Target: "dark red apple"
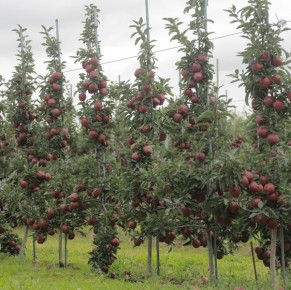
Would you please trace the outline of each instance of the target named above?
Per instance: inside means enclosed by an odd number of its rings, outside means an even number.
[[[279,56],[272,56],[271,58],[271,62],[273,66],[277,67],[281,66],[283,61],[282,60]]]
[[[272,84],[272,83],[271,79],[267,76],[266,76],[261,79],[259,84],[262,89],[268,89]]]
[[[270,133],[266,138],[267,142],[272,146],[277,144],[279,143],[279,139],[280,140],[278,135],[274,133]]]

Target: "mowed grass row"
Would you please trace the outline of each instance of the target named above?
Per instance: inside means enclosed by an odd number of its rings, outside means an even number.
[[[234,255],[229,255],[218,261],[218,280],[217,285],[203,284],[201,278],[208,275],[208,262],[206,248],[195,249],[191,246],[183,247],[182,242],[178,242],[169,253],[169,246],[160,243],[161,269],[161,275],[157,276],[154,272],[152,278],[146,278],[147,243],[133,249],[133,244],[127,236],[120,234],[121,243],[117,258],[110,271],[116,274],[117,279],[110,279],[105,275],[92,270],[88,264],[88,253],[92,247],[92,235],[88,230],[85,238],[78,234],[74,240],[68,242],[68,266],[64,268],[58,268],[58,236],[49,237],[43,245],[37,245],[37,263],[33,264],[32,253],[32,237],[28,239],[25,261],[22,265],[18,256],[12,257],[0,254],[0,289],[40,289],[57,290],[78,289],[82,290],[97,289],[119,289],[146,289],[150,290],[159,289],[232,289],[238,286],[242,286],[246,289],[271,289],[268,268],[264,267],[261,261],[256,261],[259,282],[255,282],[250,248],[249,244],[242,244],[240,250]],[[156,269],[155,254],[153,256],[153,273]],[[124,275],[125,270],[132,272],[130,277]],[[23,230],[17,229],[18,233],[22,234]]]

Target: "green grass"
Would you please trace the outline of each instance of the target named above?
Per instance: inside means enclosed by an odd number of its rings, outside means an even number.
[[[258,287],[255,282],[252,265],[251,254],[249,244],[243,245],[240,251],[233,256],[229,255],[218,261],[218,273],[219,279],[216,285],[202,284],[201,277],[208,275],[208,265],[206,249],[195,249],[191,247],[184,247],[180,244],[176,245],[169,254],[169,246],[161,244],[160,248],[161,260],[161,276],[153,275],[151,279],[146,279],[146,256],[147,244],[134,248],[131,242],[124,234],[120,235],[121,243],[117,261],[113,264],[111,271],[117,274],[118,279],[111,279],[102,274],[92,271],[87,263],[88,259],[88,253],[91,248],[91,236],[89,232],[86,239],[78,235],[75,240],[68,242],[68,267],[59,269],[58,264],[57,236],[49,238],[45,244],[37,246],[37,263],[33,264],[32,257],[32,239],[28,240],[25,262],[21,265],[18,257],[9,257],[0,253],[0,289],[21,289],[62,290],[73,289],[88,290],[92,289],[117,290],[143,289],[147,290],[180,289],[198,289],[233,289],[240,284],[247,289],[271,289],[268,270],[259,260],[256,265],[259,276]],[[130,270],[132,274],[129,282],[123,274],[124,270]],[[155,271],[156,264],[154,255],[153,271]]]

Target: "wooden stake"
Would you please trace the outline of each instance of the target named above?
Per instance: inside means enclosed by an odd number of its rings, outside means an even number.
[[[160,254],[159,243],[159,239],[157,235],[156,240],[156,251],[157,267],[157,275],[160,276]]]
[[[280,227],[280,237],[281,253],[281,265],[283,280],[284,286],[284,290],[287,289],[286,286],[286,271],[285,258],[285,254],[284,237],[284,230],[282,224]]]
[[[150,277],[152,276],[152,237],[150,234],[148,237],[148,247],[147,264],[147,276]]]
[[[278,284],[276,268],[276,251],[277,233],[277,228],[276,228],[272,230],[271,235],[271,249],[270,264],[270,268],[272,280],[272,289],[277,290],[278,288]]]
[[[256,282],[258,280],[256,266],[254,252],[253,243],[251,240],[250,244],[251,248],[252,260],[254,272]]]

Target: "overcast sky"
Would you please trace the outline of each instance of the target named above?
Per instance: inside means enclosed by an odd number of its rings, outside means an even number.
[[[55,20],[58,19],[62,54],[62,59],[67,62],[66,70],[78,69],[79,65],[74,63],[70,56],[74,55],[81,44],[78,40],[83,29],[84,11],[84,6],[93,3],[100,9],[100,25],[98,30],[99,38],[101,42],[102,60],[104,72],[110,80],[117,81],[119,76],[123,80],[133,80],[133,72],[139,66],[136,58],[108,63],[112,61],[135,56],[138,50],[130,36],[134,31],[129,26],[140,17],[145,18],[145,0],[97,0],[93,1],[85,0],[7,0],[0,0],[0,74],[7,80],[11,77],[11,73],[16,64],[17,34],[11,30],[17,28],[17,24],[28,29],[27,33],[32,41],[33,52],[36,63],[36,70],[40,75],[46,67],[43,63],[46,58],[46,54],[42,47],[41,25],[48,27],[55,26]],[[227,91],[229,98],[233,98],[233,104],[237,106],[237,112],[244,112],[244,91],[237,88],[237,84],[230,84],[231,79],[227,75],[234,72],[236,68],[242,69],[240,58],[236,57],[237,52],[242,51],[246,45],[240,35],[235,35],[213,40],[215,48],[213,64],[219,59],[219,84],[223,87],[219,93],[223,94]],[[187,18],[182,14],[187,0],[148,0],[149,6],[149,19],[151,30],[151,39],[157,40],[155,50],[161,50],[176,47],[178,43],[169,41],[168,32],[165,28],[165,21],[161,18],[168,17],[178,17],[187,24]],[[208,13],[208,18],[213,20],[216,24],[209,24],[209,31],[213,32],[213,38],[229,35],[237,32],[236,25],[231,24],[227,14],[224,10],[235,4],[239,9],[246,4],[248,0],[209,0]],[[174,93],[178,94],[178,73],[174,64],[180,57],[175,48],[165,51],[156,53],[158,70],[157,75],[166,78],[170,78]],[[270,15],[270,22],[277,22],[277,18],[289,21],[288,25],[291,27],[291,0],[271,0]],[[66,77],[74,86],[81,70],[75,70],[66,73]],[[281,35],[285,40],[283,46],[287,51],[291,51],[291,31]]]

